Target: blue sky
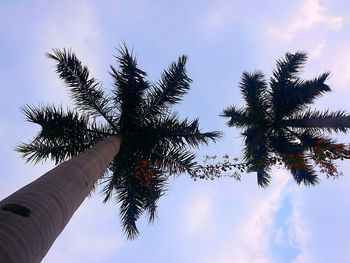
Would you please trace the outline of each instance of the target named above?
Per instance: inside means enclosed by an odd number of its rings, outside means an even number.
[[[217,116],[228,105],[244,105],[237,86],[242,72],[260,69],[269,77],[277,59],[282,57],[286,51],[305,50],[310,56],[302,76],[309,78],[331,69],[330,85],[334,91],[318,100],[314,106],[320,109],[345,110],[349,112],[350,74],[349,1],[313,0],[279,1],[275,0],[199,1],[38,1],[4,1],[0,1],[0,142],[0,199],[5,197],[53,167],[52,162],[39,165],[26,164],[13,149],[20,142],[28,142],[39,128],[26,122],[18,107],[27,104],[56,104],[71,105],[64,86],[55,73],[53,63],[43,56],[54,48],[72,48],[78,56],[89,68],[93,76],[103,82],[105,89],[110,90],[112,81],[107,71],[110,64],[116,65],[112,55],[116,53],[115,49],[123,40],[135,52],[140,68],[149,73],[149,80],[157,81],[163,69],[183,54],[189,55],[188,74],[193,80],[191,91],[176,108],[182,117],[199,118],[203,130],[222,130],[226,136],[219,143],[200,148],[197,155],[200,161],[205,154],[220,154],[240,155],[242,143],[237,130],[225,127],[225,120]],[[328,180],[321,176],[322,181],[319,186],[310,188],[296,185],[292,180],[290,174],[282,169],[274,169],[271,186],[266,189],[258,188],[254,174],[246,174],[240,183],[226,177],[215,181],[193,181],[185,175],[170,180],[170,189],[159,203],[158,220],[151,226],[143,217],[138,223],[141,234],[137,240],[127,241],[121,230],[117,203],[102,204],[103,196],[97,192],[83,203],[44,259],[44,263],[67,262],[84,263],[107,262],[190,262],[221,263],[236,262],[249,263],[278,262],[309,263],[350,262],[350,198],[350,162],[344,162],[339,165],[345,176],[335,180]],[[342,142],[349,142],[349,135],[340,134],[335,137]]]

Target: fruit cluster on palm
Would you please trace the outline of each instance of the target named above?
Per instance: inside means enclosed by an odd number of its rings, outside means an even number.
[[[331,90],[325,82],[329,76],[329,71],[311,80],[304,80],[299,77],[302,68],[308,56],[302,52],[297,52],[293,54],[287,53],[284,59],[279,60],[268,85],[263,73],[259,72],[250,73],[244,72],[240,84],[240,90],[247,105],[241,109],[234,106],[226,107],[221,116],[229,118],[227,125],[231,127],[237,127],[241,129],[245,144],[244,153],[244,159],[248,165],[247,172],[257,172],[257,179],[259,186],[266,187],[270,181],[269,171],[271,167],[268,160],[277,156],[282,156],[284,164],[291,172],[297,184],[314,185],[319,181],[316,171],[304,154],[313,152],[314,147],[325,147],[336,143],[327,134],[331,132],[346,132],[350,127],[350,116],[343,111],[323,111],[313,110],[309,107],[318,97]],[[296,156],[300,156],[299,161],[303,163],[302,168],[293,167],[290,163],[288,156]]]
[[[56,61],[57,72],[64,81],[76,106],[73,110],[68,109],[64,111],[62,107],[52,106],[23,106],[23,111],[28,121],[41,125],[41,130],[29,144],[22,144],[16,148],[27,160],[36,162],[48,159],[53,160],[56,164],[73,157],[89,148],[97,142],[109,136],[118,135],[122,137],[122,142],[119,152],[110,164],[106,173],[101,177],[101,181],[104,185],[105,202],[114,196],[120,204],[120,210],[122,225],[127,237],[131,239],[138,235],[136,224],[137,219],[146,211],[149,215],[149,221],[153,220],[156,214],[157,201],[163,195],[166,188],[166,174],[177,174],[183,171],[192,174],[196,167],[195,156],[186,146],[195,147],[203,143],[207,144],[211,140],[215,141],[220,136],[220,132],[200,132],[198,120],[189,121],[188,119],[180,120],[178,115],[171,110],[172,106],[181,101],[181,97],[188,92],[191,80],[186,73],[186,56],[182,56],[162,73],[161,80],[154,84],[145,79],[147,74],[138,68],[136,58],[124,46],[116,58],[119,64],[119,70],[111,66],[110,74],[113,79],[113,90],[109,96],[102,90],[100,82],[89,76],[89,71],[70,50],[56,50],[47,56]],[[140,166],[145,160],[153,164],[149,181],[146,185],[135,174],[135,168]]]

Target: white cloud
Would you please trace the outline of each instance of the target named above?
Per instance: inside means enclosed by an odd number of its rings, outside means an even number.
[[[303,216],[300,212],[300,210],[303,205],[303,199],[301,194],[302,190],[299,186],[295,186],[292,195],[292,203],[293,211],[291,215],[287,220],[287,240],[290,245],[297,248],[301,249],[301,252],[292,263],[299,263],[303,262],[304,263],[313,262],[312,255],[308,252],[306,248],[306,244],[310,241],[310,234],[308,231],[308,226],[304,220],[303,221]]]
[[[204,19],[200,21],[200,28],[205,30],[207,33],[211,34],[222,30],[229,25],[234,21],[236,15],[234,6],[233,6],[231,1],[216,1],[215,6],[211,7],[209,12],[207,14]]]
[[[325,46],[327,46],[325,41],[323,41],[321,42],[316,44],[316,46],[310,51],[310,55],[312,58],[316,58],[320,57],[321,52],[327,47]]]
[[[293,193],[293,197],[292,201],[293,207],[293,212],[291,216],[288,220],[289,228],[289,238],[293,246],[300,248],[301,252],[292,263],[314,263],[343,262],[348,262],[350,242],[349,239],[349,230],[350,214],[348,210],[349,202],[347,198],[349,191],[349,177],[342,177],[334,181],[330,180],[324,181],[318,186],[314,188],[308,188],[304,187],[296,189]],[[346,172],[345,165],[342,170]]]
[[[216,255],[210,260],[207,262],[216,262],[227,263],[231,262],[250,263],[254,263],[273,262],[273,258],[269,250],[269,245],[273,232],[273,215],[277,212],[281,205],[281,201],[286,193],[286,187],[289,177],[285,175],[281,170],[272,174],[275,182],[275,186],[269,189],[269,194],[266,195],[264,199],[258,200],[251,212],[251,214],[244,223],[237,228],[233,234],[234,238],[228,241],[225,245],[221,247]]]
[[[211,215],[212,205],[211,197],[207,194],[202,193],[202,194],[195,196],[190,202],[189,200],[189,205],[187,208],[186,218],[187,226],[188,230],[190,234],[196,233],[204,228],[208,229],[208,224],[210,220]]]
[[[316,262],[312,255],[308,249],[310,242],[310,233],[307,231],[311,229],[310,228],[303,219],[303,217],[300,212],[302,205],[302,199],[300,195],[300,191],[297,190],[295,194],[300,198],[293,200],[293,211],[292,215],[288,219],[288,237],[289,243],[298,248],[302,251],[298,255],[294,260],[293,263],[309,263]]]
[[[350,45],[344,47],[339,51],[335,55],[331,64],[332,66],[332,80],[336,85],[336,86],[341,88],[345,90],[345,91],[349,91],[350,81]]]
[[[334,16],[327,13],[327,9],[321,6],[318,0],[303,0],[301,5],[297,13],[290,22],[286,25],[281,26],[271,27],[268,30],[269,33],[278,37],[286,41],[292,40],[297,34],[311,29],[316,27],[317,25],[322,24],[333,30],[338,30],[342,26],[343,22],[343,18],[339,16]]]

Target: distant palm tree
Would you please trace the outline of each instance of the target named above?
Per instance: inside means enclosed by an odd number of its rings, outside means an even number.
[[[288,164],[287,156],[306,153],[310,151],[322,141],[322,147],[335,143],[325,135],[332,131],[345,133],[350,126],[350,116],[343,111],[335,111],[335,112],[312,110],[308,107],[317,98],[331,90],[325,82],[329,76],[329,71],[311,80],[303,80],[298,76],[307,58],[306,54],[302,52],[296,52],[295,54],[287,53],[283,59],[277,61],[277,69],[273,71],[273,75],[268,86],[264,74],[259,71],[252,73],[244,72],[240,84],[240,89],[247,106],[243,108],[238,108],[234,106],[228,107],[224,110],[221,116],[230,118],[226,125],[230,127],[237,127],[243,129],[242,135],[245,139],[244,159],[248,164],[248,172],[257,172],[257,180],[259,185],[264,187],[268,185],[270,181],[268,160],[278,153],[286,157],[283,161]],[[286,165],[299,185],[302,181],[305,185],[315,185],[318,181],[317,175],[313,168],[304,157],[300,158],[306,165],[303,170]]]
[[[157,202],[166,189],[167,175],[183,172],[193,173],[196,166],[195,156],[186,146],[195,147],[221,137],[219,132],[200,132],[198,120],[181,120],[171,109],[189,89],[191,80],[187,75],[185,65],[188,57],[183,56],[171,64],[168,70],[164,71],[159,82],[151,83],[145,80],[146,73],[138,68],[135,58],[124,45],[116,59],[119,63],[119,70],[111,66],[111,75],[114,81],[114,86],[111,96],[106,96],[97,80],[88,76],[89,72],[71,51],[55,49],[48,57],[56,61],[57,72],[68,87],[77,109],[64,111],[61,106],[26,106],[22,108],[27,120],[40,125],[41,130],[30,143],[21,144],[16,150],[22,153],[24,158],[35,163],[49,159],[62,164],[1,202],[1,216],[13,217],[0,223],[0,262],[40,262],[73,214],[100,178],[104,184],[105,202],[115,194],[116,200],[120,205],[120,212],[123,229],[129,239],[135,238],[139,233],[135,223],[144,211],[148,212],[150,223],[156,215]],[[102,175],[108,166],[108,172]],[[95,119],[102,116],[102,121]],[[73,157],[69,162],[62,162]],[[142,171],[146,173],[142,178]]]

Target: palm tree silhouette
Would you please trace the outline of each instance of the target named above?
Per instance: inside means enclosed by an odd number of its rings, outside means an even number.
[[[120,55],[116,57],[120,69],[111,68],[111,75],[114,81],[112,95],[106,96],[97,80],[89,76],[89,72],[72,51],[54,49],[54,53],[46,55],[56,62],[56,71],[64,81],[76,106],[73,110],[68,109],[64,111],[61,106],[24,106],[22,109],[28,121],[41,125],[41,130],[30,143],[23,143],[16,148],[27,161],[37,162],[49,159],[60,165],[31,184],[23,188],[0,203],[2,216],[13,217],[4,222],[2,229],[7,229],[9,233],[1,234],[0,249],[7,252],[0,254],[1,262],[40,262],[50,247],[81,203],[91,191],[98,180],[104,183],[105,202],[115,196],[120,206],[120,212],[123,229],[128,239],[134,239],[139,232],[136,226],[137,219],[146,211],[151,223],[155,217],[158,199],[165,193],[167,176],[184,172],[192,174],[196,167],[195,156],[186,146],[197,147],[201,144],[214,141],[221,136],[219,132],[200,132],[198,119],[191,121],[187,119],[180,120],[178,115],[172,112],[171,107],[180,101],[189,89],[191,80],[186,73],[187,56],[182,56],[162,73],[161,80],[155,84],[145,80],[146,73],[138,68],[135,58],[125,45],[120,50]]]
[[[297,52],[293,54],[287,52],[284,59],[277,60],[277,67],[272,76],[268,85],[263,73],[259,71],[252,73],[244,72],[239,86],[246,104],[242,109],[234,106],[227,107],[220,116],[229,118],[227,126],[242,128],[242,134],[245,141],[244,158],[248,165],[248,172],[257,172],[257,179],[259,186],[267,187],[271,179],[269,173],[270,167],[267,160],[278,154],[286,157],[283,161],[299,185],[302,181],[305,185],[314,185],[318,183],[318,178],[316,172],[305,157],[300,159],[305,165],[302,170],[288,165],[288,156],[306,153],[312,151],[314,147],[322,142],[321,146],[326,146],[336,143],[326,135],[331,132],[346,132],[350,125],[350,116],[343,111],[325,111],[311,110],[309,105],[325,93],[331,91],[330,87],[325,83],[331,73],[327,72],[311,80],[303,80],[298,76],[307,59],[306,52]]]

